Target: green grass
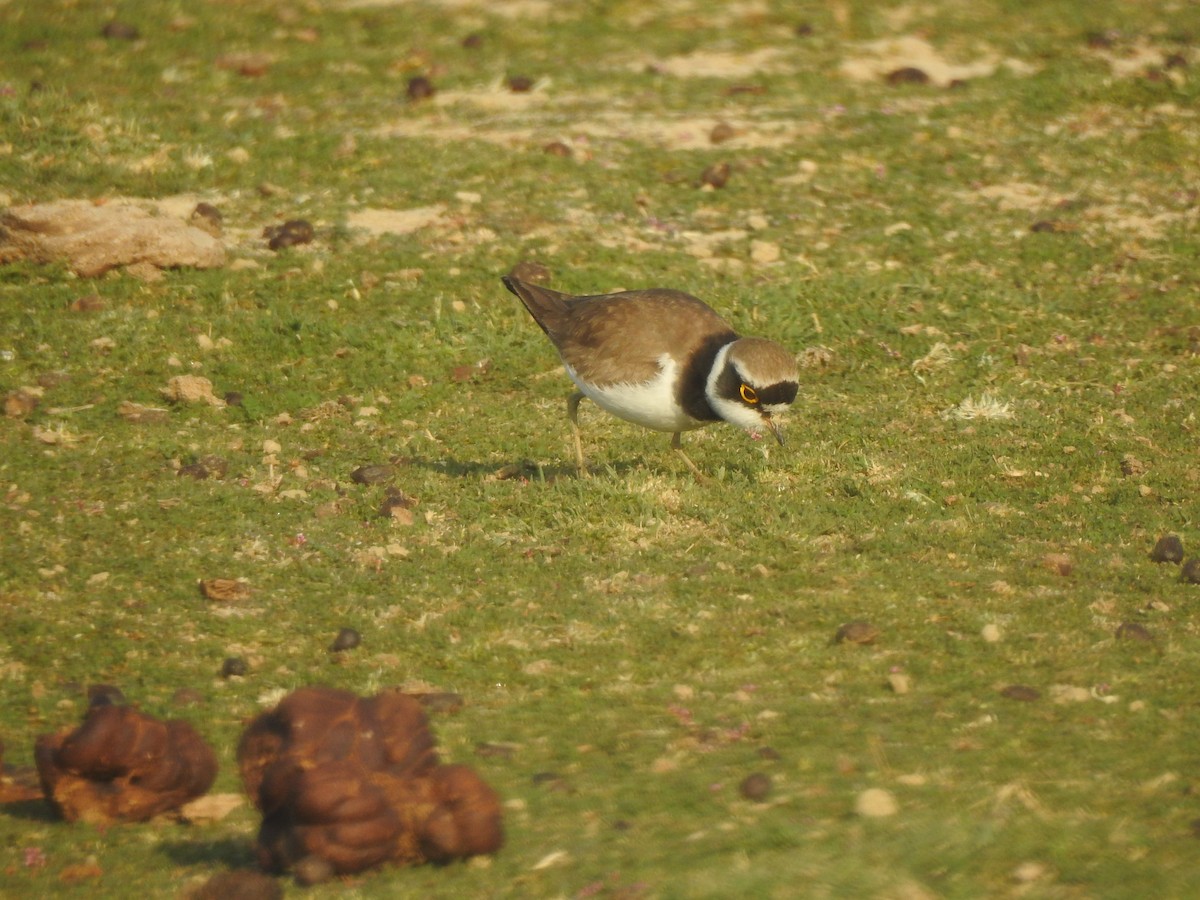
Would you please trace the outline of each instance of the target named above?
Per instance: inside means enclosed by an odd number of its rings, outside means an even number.
[[[1194,832],[1198,589],[1147,556],[1157,536],[1174,530],[1196,552],[1197,262],[1197,8],[1163,3],[728,5],[699,0],[640,16],[644,4],[440,5],[190,4],[184,17],[147,1],[120,4],[119,17],[142,31],[137,44],[100,38],[108,9],[65,2],[0,6],[0,199],[11,205],[67,198],[200,196],[222,208],[231,256],[257,266],[80,280],[60,266],[0,266],[0,390],[42,385],[37,409],[0,422],[0,727],[7,764],[31,765],[34,737],[79,722],[86,683],[111,682],[148,713],[189,718],[219,753],[221,792],[237,792],[235,741],[272,693],[318,682],[366,693],[404,683],[462,693],[465,709],[433,720],[444,758],[473,764],[506,800],[507,846],[492,859],[443,868],[387,869],[310,890],[314,897],[1185,897],[1200,879]],[[715,483],[696,484],[658,436],[582,408],[592,478],[575,478],[564,406],[569,384],[544,338],[498,279],[522,258],[547,264],[555,287],[580,293],[668,284],[701,295],[743,330],[826,355],[805,369],[786,448],[767,450],[727,427],[689,433],[684,445]],[[0,896],[172,896],[223,869],[249,865],[256,818],[246,806],[214,825],[95,827],[57,823],[39,803],[0,808]],[[920,33],[952,63],[990,53],[1024,63],[954,88],[851,81],[840,69],[867,41]],[[675,55],[779,50],[769,69],[686,78],[660,69]],[[444,206],[437,223],[409,234],[368,236],[346,225],[356,210]],[[410,526],[377,515],[388,486],[352,483],[355,467],[395,460],[395,486],[419,501]],[[224,408],[167,405],[159,390],[178,374],[200,374],[244,403]],[[273,255],[259,236],[263,226],[299,216],[317,226],[314,245]],[[255,593],[230,611],[200,597],[198,578],[246,577]],[[1109,66],[1143,44],[1188,63],[1153,78]],[[855,798],[872,786],[890,790],[900,809],[881,820],[855,815]],[[961,420],[953,411],[986,395],[1008,405],[1011,418]],[[834,644],[837,627],[858,618],[881,629],[873,645]],[[176,470],[209,455],[227,460],[225,476],[196,482]],[[170,408],[165,422],[134,424],[118,414],[123,401]],[[737,785],[754,770],[774,779],[766,804],[742,799]],[[404,87],[418,72],[431,76],[443,100],[413,105]],[[270,59],[261,77],[241,76],[221,59],[250,52]],[[699,172],[721,160],[734,167],[725,189],[697,190]],[[335,660],[327,647],[343,625],[362,631],[363,646]],[[546,80],[524,100],[492,86],[511,74]],[[702,140],[716,120],[732,121],[744,136],[716,147]],[[1156,645],[1115,640],[1121,621],[1144,623]],[[248,678],[221,680],[223,659],[247,658]],[[777,244],[779,263],[754,262],[752,240]],[[999,694],[1016,682],[1043,692],[1029,704]],[[102,311],[72,312],[71,301],[95,292]],[[554,139],[573,143],[573,159],[543,153]],[[1089,48],[1087,36],[1115,30],[1111,49]],[[204,699],[183,709],[171,698],[186,686]],[[511,757],[476,754],[486,744],[513,744]],[[894,673],[912,677],[908,694],[887,689]],[[703,138],[679,144],[677,124]],[[489,360],[465,382],[454,372]]]

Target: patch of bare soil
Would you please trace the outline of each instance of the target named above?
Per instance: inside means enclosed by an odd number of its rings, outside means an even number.
[[[63,262],[81,277],[96,277],[116,267],[137,267],[144,273],[160,269],[182,267],[209,268],[221,266],[225,260],[225,247],[219,239],[181,219],[151,213],[152,204],[134,200],[113,200],[100,204],[87,200],[62,200],[49,203],[12,207],[0,214],[0,263],[28,260],[40,263]]]
[[[1033,66],[1020,60],[1010,58],[1005,59],[985,47],[977,50],[977,58],[967,62],[951,62],[937,49],[927,41],[917,36],[907,35],[858,44],[853,55],[842,61],[841,72],[846,78],[858,81],[877,81],[885,78],[891,73],[907,69],[918,70],[926,75],[930,83],[944,87],[956,82],[990,76],[1002,67],[1017,74],[1029,74],[1035,70]]]

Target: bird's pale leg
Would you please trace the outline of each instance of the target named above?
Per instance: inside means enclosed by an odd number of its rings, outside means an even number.
[[[580,475],[586,475],[586,470],[581,441],[579,425],[577,420],[579,404],[586,396],[581,392],[576,392],[569,398],[567,406],[568,416],[572,426],[573,440],[578,470]]]
[[[672,449],[676,451],[699,482],[706,483],[708,479],[691,460],[683,449],[681,443],[681,432],[675,432],[672,436],[671,445]]]

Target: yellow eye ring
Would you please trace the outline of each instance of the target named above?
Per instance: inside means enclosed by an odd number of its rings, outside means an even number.
[[[743,401],[749,404],[756,404],[758,401],[757,393],[754,389],[747,385],[743,384],[740,388],[740,395]]]

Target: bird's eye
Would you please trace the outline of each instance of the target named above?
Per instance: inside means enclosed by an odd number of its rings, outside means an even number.
[[[758,401],[757,393],[754,389],[747,385],[743,384],[740,388],[740,395],[743,401],[749,404],[756,404]]]

